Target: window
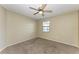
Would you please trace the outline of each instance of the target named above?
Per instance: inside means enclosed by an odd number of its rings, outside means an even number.
[[[49,28],[50,22],[48,21],[43,21],[43,26],[42,24],[43,28],[43,32],[49,32]]]

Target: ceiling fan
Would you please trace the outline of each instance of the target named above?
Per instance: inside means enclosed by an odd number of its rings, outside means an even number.
[[[45,10],[45,6],[46,8],[47,4],[42,4],[41,6],[36,9],[37,8],[29,7],[29,8],[33,10],[34,10],[38,11],[36,12],[32,15],[41,14],[43,17],[45,12],[50,13],[53,11],[51,10]]]

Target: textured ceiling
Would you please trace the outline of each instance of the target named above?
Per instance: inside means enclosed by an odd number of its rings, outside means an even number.
[[[2,6],[8,10],[21,14],[32,18],[35,19],[41,19],[42,18],[41,14],[34,15],[32,14],[37,11],[33,10],[28,8],[31,7],[37,8],[41,5],[39,4],[3,4]],[[53,17],[54,16],[64,13],[74,11],[79,10],[79,4],[48,4],[45,9],[48,10],[52,10],[54,12],[50,13],[45,13],[45,18]]]

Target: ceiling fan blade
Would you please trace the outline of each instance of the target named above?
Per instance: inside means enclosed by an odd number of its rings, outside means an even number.
[[[44,10],[44,12],[50,12],[51,14],[52,10]]]
[[[39,13],[40,12],[37,12],[32,15],[35,15]]]
[[[37,10],[36,8],[30,7],[29,6],[30,9]]]
[[[39,8],[43,10],[46,6],[48,4],[41,4],[43,5]]]

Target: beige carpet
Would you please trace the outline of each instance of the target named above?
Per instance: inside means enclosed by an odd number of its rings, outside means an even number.
[[[8,47],[1,52],[3,54],[69,54],[72,53],[70,54],[74,53],[72,54],[79,53],[79,49],[75,47],[67,45],[60,43],[56,42],[43,39],[32,39],[34,40],[29,40],[15,45],[11,46]]]

